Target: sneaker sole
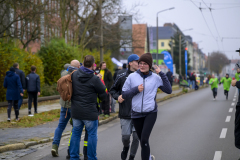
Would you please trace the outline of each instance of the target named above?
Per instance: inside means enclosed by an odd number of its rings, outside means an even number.
[[[57,154],[55,149],[52,149],[51,152],[53,157],[58,157],[58,154]]]

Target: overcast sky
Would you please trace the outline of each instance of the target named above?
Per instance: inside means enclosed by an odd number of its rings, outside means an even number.
[[[199,47],[202,48],[203,52],[207,54],[207,53],[219,50],[224,51],[228,58],[235,58],[240,59],[239,54],[234,51],[240,48],[240,0],[204,0],[205,3],[213,8],[212,14],[202,0],[193,0],[194,4],[189,0],[126,0],[122,0],[123,4],[127,9],[131,8],[132,4],[139,3],[144,4],[144,6],[138,7],[142,18],[138,22],[134,21],[133,23],[147,23],[148,26],[156,26],[156,14],[157,12],[168,8],[175,7],[175,9],[159,13],[159,26],[163,26],[163,24],[167,22],[174,23],[182,30],[193,28],[193,30],[184,32],[185,35],[190,35],[195,43],[196,42],[203,41],[199,43]],[[235,37],[239,39],[224,39],[221,41],[221,37]],[[201,2],[201,8],[207,8],[202,10],[202,12],[196,7],[199,7]],[[217,38],[218,42],[213,38],[213,36]],[[203,17],[205,17],[206,23]],[[214,22],[215,20],[216,28]],[[209,26],[208,30],[207,24]],[[211,31],[210,33],[209,28]]]

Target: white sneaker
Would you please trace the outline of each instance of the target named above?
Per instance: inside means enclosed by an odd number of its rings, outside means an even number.
[[[155,160],[155,158],[152,154],[151,156],[151,160]]]
[[[214,101],[217,99],[213,98]]]
[[[8,118],[7,121],[10,122],[11,120],[12,119]]]

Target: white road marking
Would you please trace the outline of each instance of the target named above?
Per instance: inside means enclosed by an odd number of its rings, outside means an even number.
[[[227,116],[225,122],[230,122],[231,118],[231,116]]]
[[[231,108],[230,107],[229,112],[233,112],[233,108]]]
[[[232,103],[231,106],[234,106],[235,104],[236,103]]]
[[[233,99],[233,101],[236,101],[236,99]]]
[[[226,137],[227,129],[228,128],[223,128],[221,132],[220,137],[221,139]]]
[[[221,160],[222,155],[222,151],[216,151],[214,156],[213,160]]]

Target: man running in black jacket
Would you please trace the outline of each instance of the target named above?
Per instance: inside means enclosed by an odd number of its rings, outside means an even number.
[[[129,148],[130,144],[130,139],[132,133],[133,138],[132,145],[131,143],[131,148],[129,160],[134,160],[139,144],[139,140],[131,119],[132,100],[131,99],[125,100],[123,99],[121,94],[122,90],[122,88],[128,76],[132,73],[138,70],[138,64],[139,56],[135,54],[133,54],[128,57],[128,68],[125,72],[118,75],[114,84],[110,89],[110,93],[116,101],[117,99],[119,103],[119,116],[121,125],[122,133],[123,150],[121,153],[121,158],[122,160],[126,160],[127,158]]]

